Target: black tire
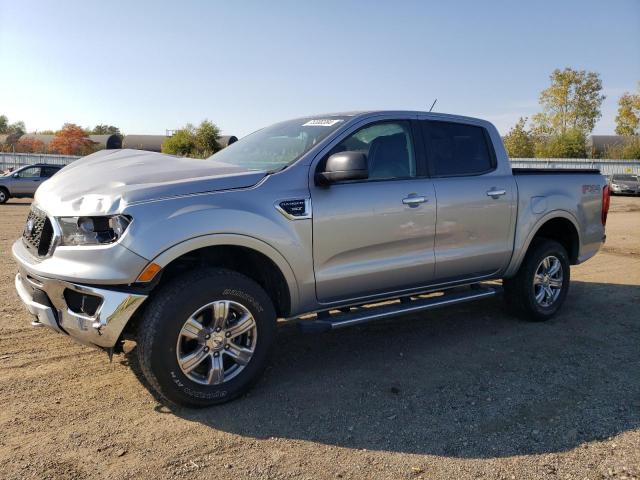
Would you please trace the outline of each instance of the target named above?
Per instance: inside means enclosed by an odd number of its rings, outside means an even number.
[[[3,187],[0,187],[0,204],[3,204],[7,202],[10,197],[10,195],[7,189]]]
[[[204,268],[187,272],[163,285],[153,296],[143,312],[137,335],[137,353],[142,372],[149,383],[164,401],[170,404],[192,407],[204,407],[227,402],[245,393],[258,379],[266,366],[276,335],[276,315],[272,302],[265,292],[256,282],[236,272],[215,268]],[[249,361],[235,377],[216,385],[203,385],[188,377],[179,365],[177,358],[180,332],[187,319],[204,306],[218,300],[228,300],[240,304],[249,311],[255,320],[256,340],[253,354]],[[213,362],[213,357],[204,361]],[[213,347],[208,355],[213,355]]]
[[[566,249],[559,243],[553,240],[542,238],[533,241],[515,277],[503,280],[504,296],[507,306],[511,312],[521,318],[531,321],[539,322],[548,320],[555,315],[562,305],[569,290],[570,278],[570,263]],[[539,302],[536,298],[536,291],[540,292],[540,286],[534,287],[534,277],[542,261],[549,257],[557,258],[561,266],[562,281],[557,297],[549,301],[548,305]],[[550,299],[554,297],[549,295]]]

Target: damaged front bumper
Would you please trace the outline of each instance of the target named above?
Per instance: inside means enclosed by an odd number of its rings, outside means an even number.
[[[82,344],[108,349],[115,346],[123,330],[135,312],[146,299],[147,295],[77,284],[65,281],[38,276],[21,268],[15,279],[15,286],[20,298],[34,318],[32,325],[47,327],[59,333],[67,334]]]

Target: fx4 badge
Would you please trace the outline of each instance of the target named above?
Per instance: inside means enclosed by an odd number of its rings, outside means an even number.
[[[600,186],[598,185],[582,185],[582,193],[583,195],[588,194],[599,194],[600,192]]]

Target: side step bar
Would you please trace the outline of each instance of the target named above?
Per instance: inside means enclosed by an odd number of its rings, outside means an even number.
[[[410,297],[404,297],[400,299],[400,303],[367,308],[359,307],[346,313],[332,314],[326,313],[318,315],[316,319],[302,320],[298,323],[298,327],[301,331],[309,333],[324,332],[352,326],[377,320],[434,309],[438,308],[496,296],[502,292],[502,287],[498,285],[485,285],[475,284],[463,291],[453,290],[440,296],[430,298]]]

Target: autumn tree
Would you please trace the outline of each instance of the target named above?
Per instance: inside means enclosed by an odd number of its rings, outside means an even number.
[[[602,88],[602,82],[598,73],[567,68],[563,70],[555,69],[550,76],[551,85],[540,93],[539,103],[542,107],[543,111],[533,116],[534,130],[537,134],[548,135],[564,135],[570,130],[580,131],[584,135],[588,135],[593,129],[597,121],[601,116],[601,106],[605,96],[601,94]]]
[[[526,128],[527,117],[521,117],[518,121],[511,129],[503,139],[506,150],[511,158],[532,158],[534,155],[535,147],[533,135]]]
[[[21,137],[15,145],[15,151],[22,153],[46,153],[46,147],[44,143],[40,140],[34,138],[26,137]]]
[[[172,136],[167,138],[163,143],[161,148],[163,153],[199,158],[205,158],[222,149],[218,142],[220,134],[219,128],[213,123],[207,120],[203,120],[197,128],[192,124],[188,124],[181,129],[176,131]]]
[[[638,93],[634,94],[626,92],[618,99],[618,114],[616,117],[616,127],[615,132],[620,135],[636,135],[640,134],[640,81],[638,84]]]
[[[49,145],[49,151],[67,155],[86,155],[93,152],[97,144],[89,139],[84,129],[75,124],[66,123],[61,130],[57,132],[54,138]]]

